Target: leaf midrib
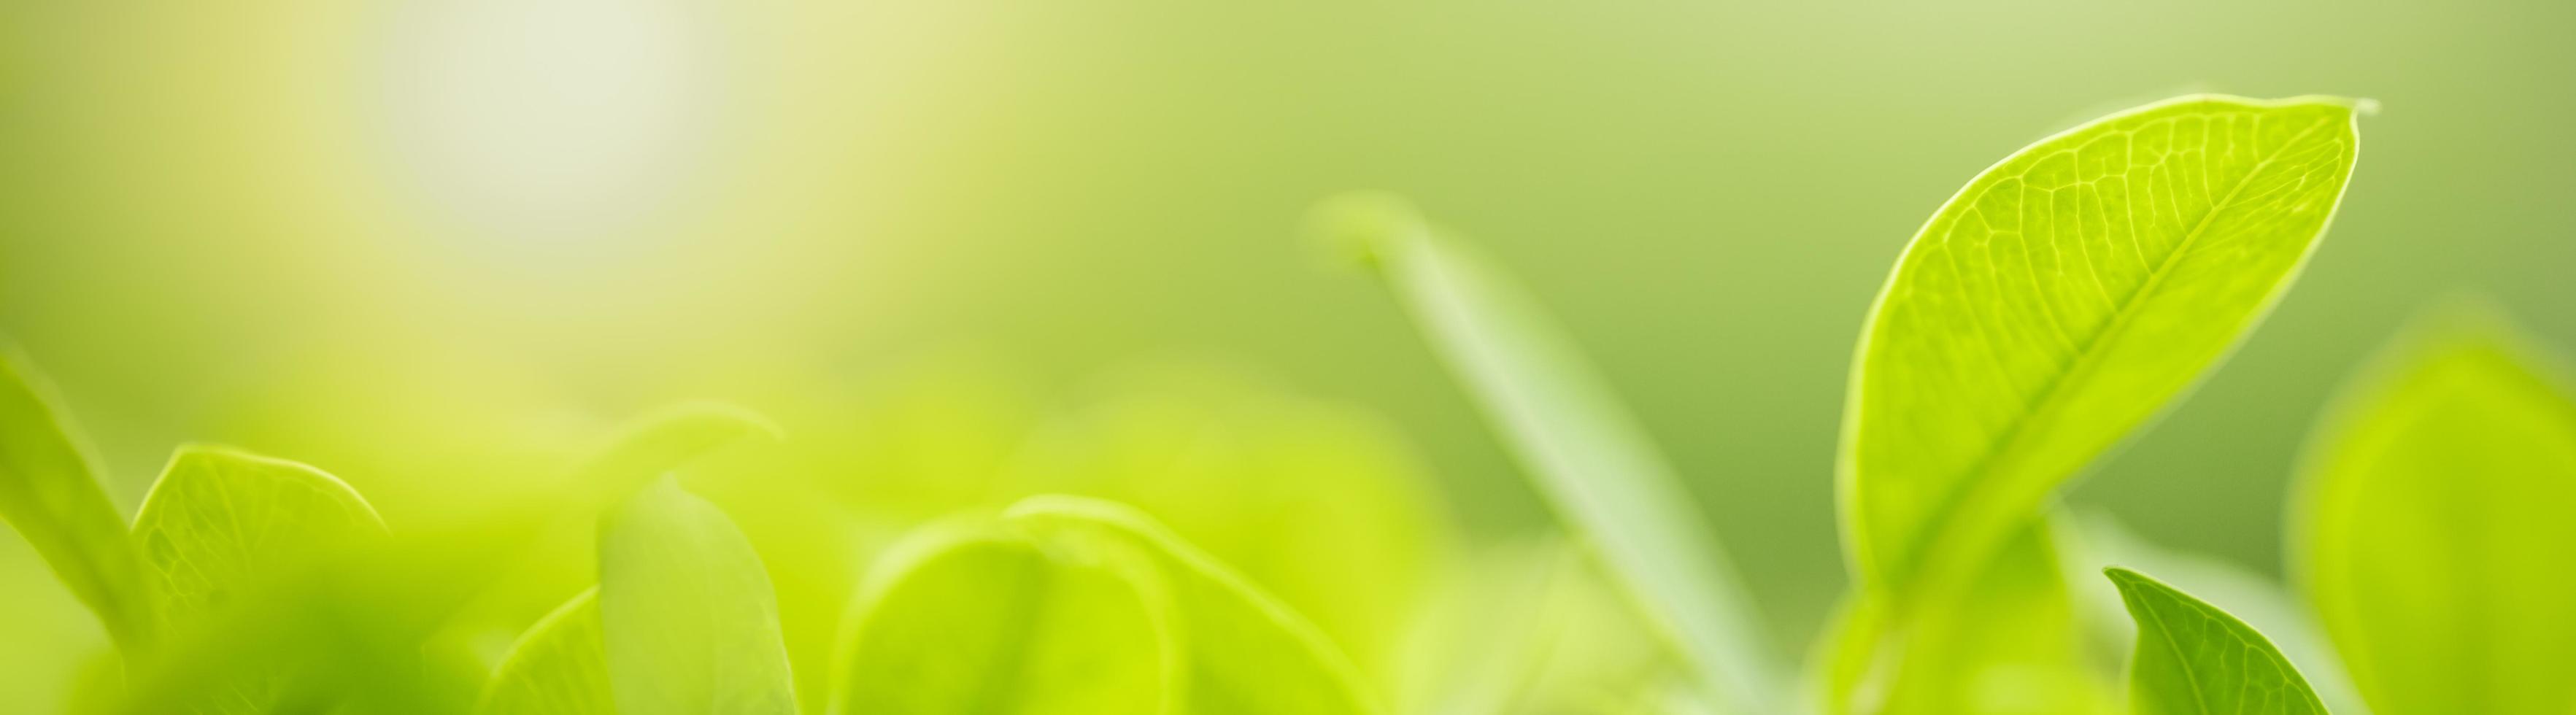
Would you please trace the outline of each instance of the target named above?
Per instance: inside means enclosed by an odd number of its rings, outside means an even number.
[[[2151,296],[2197,244],[2217,216],[2236,201],[2244,189],[2292,147],[2323,127],[2336,123],[2331,116],[2298,132],[2265,156],[2208,209],[2136,290],[2132,290],[2103,328],[2082,344],[2073,360],[2041,389],[2040,395],[1988,450],[1958,474],[1975,475],[1989,473],[1995,466],[2022,451],[2028,426],[2065,404],[2061,398],[2071,384],[2079,383],[2102,365],[2101,347],[2115,341],[2130,325]],[[1988,493],[1998,487],[1983,486],[1988,480],[1960,479],[1916,534],[1943,537],[1957,530],[1954,516],[1976,495]],[[1908,583],[1924,569],[1925,554],[1939,554],[1939,544],[1932,539],[1918,538],[1909,543],[1894,582]]]

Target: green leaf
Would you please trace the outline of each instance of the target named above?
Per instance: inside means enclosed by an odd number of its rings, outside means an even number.
[[[883,715],[974,713],[1044,713],[1130,715],[1177,711],[1185,671],[1175,629],[1164,622],[1171,606],[1165,596],[1104,565],[1076,561],[1025,538],[985,528],[932,527],[889,549],[863,591],[841,655],[832,712]]]
[[[2500,317],[2456,310],[2415,330],[2343,394],[2308,453],[2292,554],[2308,596],[2364,698],[2381,715],[2428,713],[2564,713],[2576,708],[2576,688],[2568,687],[2567,668],[2576,658],[2576,507],[2576,402],[2550,361],[2522,344]]]
[[[2119,589],[2140,632],[2130,671],[2134,712],[2144,715],[2325,715],[2325,707],[2297,671],[2268,640],[2241,621],[2219,609],[2136,572],[2112,567],[2104,572]]]
[[[769,577],[747,539],[720,510],[665,478],[640,491],[605,517],[601,523],[599,607],[604,647],[618,711],[626,715],[787,715],[797,707]]]
[[[1114,503],[1076,497],[1044,496],[1025,499],[1006,512],[1004,520],[1043,542],[1126,571],[1130,579],[1165,595],[1171,605],[1167,620],[1181,633],[1177,641],[1187,654],[1186,712],[1238,715],[1326,715],[1381,712],[1376,700],[1362,689],[1356,667],[1309,622],[1236,573],[1143,514]]]
[[[482,715],[606,715],[616,712],[602,637],[596,589],[585,591],[535,623],[519,638],[489,682],[475,711]]]
[[[51,385],[12,349],[0,349],[0,513],[33,547],[67,588],[100,618],[112,638],[125,650],[132,651],[149,638],[156,620],[141,561],[128,537],[125,521],[93,475],[90,458],[78,443],[73,427],[59,409]]]
[[[151,570],[159,608],[178,632],[192,632],[245,607],[289,589],[285,585],[336,556],[387,536],[386,526],[371,506],[342,480],[307,465],[216,447],[190,444],[177,450],[139,509],[132,534]],[[244,649],[226,656],[244,664],[191,706],[200,713],[257,713],[277,707],[287,679],[300,669],[292,655]]]
[[[135,520],[133,533],[156,577],[163,612],[176,622],[203,617],[210,610],[223,608],[320,559],[387,533],[384,523],[365,499],[338,478],[306,465],[212,446],[193,445],[180,447],[153,486]]]
[[[2176,588],[2226,604],[2230,614],[2266,636],[2303,675],[2329,712],[2362,712],[2361,701],[2344,675],[2345,671],[2306,609],[2278,579],[2234,562],[2160,546],[2135,533],[2106,512],[2088,512],[2061,522],[2060,544],[2075,544],[2064,565],[2071,582],[2080,587],[2086,623],[2094,627],[2097,642],[2110,644],[2123,653],[2134,649],[2138,634],[2126,612],[2125,600],[2114,582],[2092,577],[2109,564],[2122,564],[2156,574],[2158,579]]]
[[[1332,201],[1319,210],[1320,232],[1373,262],[1434,350],[1464,385],[1572,534],[1587,545],[1676,648],[1708,695],[1737,712],[1770,712],[1774,670],[1752,601],[1687,490],[1630,413],[1574,345],[1505,271],[1425,221],[1410,206],[1388,197],[1354,196]]]
[[[1908,246],[1874,307],[1853,370],[1840,474],[1846,541],[1857,570],[1873,589],[1910,590],[1924,574],[1963,574],[2038,514],[2052,491],[2172,401],[2246,334],[2290,284],[2336,208],[2356,157],[2355,102],[2324,97],[2266,101],[2196,95],[2125,111],[2040,141],[1986,170],[1941,208]]]
[[[2059,556],[2045,524],[2021,532],[1958,587],[1929,594],[1908,606],[1864,592],[1846,604],[1821,649],[1822,696],[1826,713],[1864,712],[1885,715],[2061,715],[2112,712],[2104,686],[2085,659],[2074,599],[2059,571]]]

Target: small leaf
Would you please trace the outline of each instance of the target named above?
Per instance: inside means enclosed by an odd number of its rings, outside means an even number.
[[[0,513],[33,547],[72,594],[97,615],[118,645],[130,653],[150,637],[156,619],[141,560],[128,536],[125,521],[92,473],[92,460],[80,446],[72,426],[59,408],[51,386],[13,350],[0,349]]]
[[[604,646],[618,712],[627,715],[788,715],[797,707],[769,577],[747,539],[720,510],[665,478],[643,489],[604,518],[601,525],[599,607]]]
[[[1175,711],[1185,670],[1173,629],[1164,622],[1170,603],[1111,568],[1067,560],[1029,540],[992,530],[932,527],[891,548],[868,583],[843,648],[833,712],[872,715],[944,715],[952,713],[1040,713],[1132,715]]]
[[[2566,713],[2576,708],[2576,690],[2567,684],[2567,667],[2576,657],[2576,526],[2576,404],[2566,386],[2500,317],[2457,310],[2402,339],[2340,399],[2310,450],[2291,554],[2308,596],[2367,703],[2381,715],[2429,713]]]
[[[2157,574],[2158,579],[2181,590],[2227,604],[2229,613],[2265,635],[2302,674],[2330,712],[2361,712],[2361,702],[2344,675],[2344,669],[2305,608],[2279,580],[2236,563],[2211,556],[2175,550],[2148,541],[2105,512],[2089,512],[2061,522],[2060,543],[2077,545],[2064,563],[2070,582],[2079,585],[2088,625],[2093,625],[2099,642],[2111,644],[2123,653],[2134,649],[2138,630],[2131,625],[2120,591],[2112,581],[2094,578],[2107,564],[2125,564]]]
[[[2246,624],[2219,609],[2133,571],[2111,567],[2104,572],[2117,585],[2140,631],[2131,667],[2132,706],[2139,715],[2325,715],[2325,707],[2297,671],[2269,641]]]
[[[270,582],[359,541],[387,534],[385,525],[367,501],[340,479],[307,465],[208,446],[180,447],[156,482],[135,519],[133,533],[157,579],[163,612],[177,622],[202,617],[206,611],[234,604],[236,598],[264,589]]]
[[[777,440],[782,431],[765,417],[743,408],[721,403],[695,402],[673,405],[632,420],[604,448],[585,462],[573,479],[577,499],[586,507],[572,510],[584,518],[692,460],[725,445],[753,436]]]
[[[1588,546],[1676,648],[1707,693],[1737,712],[1769,712],[1774,669],[1754,605],[1687,490],[1634,418],[1570,340],[1505,270],[1427,223],[1411,207],[1393,198],[1360,196],[1330,202],[1319,211],[1320,233],[1374,263],[1433,349],[1468,391],[1571,533]]]
[[[601,632],[596,588],[582,593],[536,622],[518,639],[489,682],[475,711],[481,715],[609,715],[616,712]]]
[[[1024,500],[1007,511],[1004,519],[1043,542],[1128,571],[1129,579],[1164,593],[1174,611],[1165,618],[1183,633],[1179,642],[1188,654],[1187,712],[1238,715],[1322,715],[1379,713],[1381,708],[1361,687],[1356,667],[1309,622],[1230,569],[1144,515],[1119,504],[1076,497],[1042,496]]]
[[[2355,102],[2318,97],[2271,101],[2197,95],[2125,111],[2042,140],[1985,171],[1939,210],[1909,245],[1873,309],[1853,373],[1840,474],[1847,548],[1870,588],[1905,591],[1926,574],[1963,574],[2038,514],[2052,491],[2162,409],[2250,331],[2291,282],[2335,210],[2356,158]]]

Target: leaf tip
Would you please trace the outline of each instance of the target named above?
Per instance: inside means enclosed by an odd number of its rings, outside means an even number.
[[[1428,222],[1411,202],[1396,194],[1376,191],[1354,191],[1330,197],[1317,203],[1306,218],[1304,233],[1309,244],[1318,248],[1337,264],[1374,267],[1384,260],[1388,245],[1425,230]]]

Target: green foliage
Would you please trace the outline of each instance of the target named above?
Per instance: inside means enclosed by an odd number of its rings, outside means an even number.
[[[0,514],[34,547],[65,586],[99,617],[112,637],[124,648],[135,649],[150,637],[156,618],[141,559],[129,538],[123,518],[92,475],[92,462],[57,407],[50,385],[13,350],[0,350]]]
[[[2548,361],[2522,345],[2500,318],[2463,308],[2437,317],[2389,350],[2376,369],[2349,388],[2311,448],[2293,547],[2307,595],[2372,710],[2385,715],[2424,713],[2564,713],[2576,704],[2564,667],[2576,659],[2576,561],[2576,434],[2576,404]]]
[[[1906,590],[1927,573],[1965,571],[2037,514],[2050,492],[2156,413],[2237,343],[2288,285],[2333,214],[2357,153],[2353,102],[2316,98],[2268,101],[2191,96],[2119,113],[2033,144],[1985,171],[1939,210],[1908,247],[1874,308],[1853,371],[1841,476],[1846,541],[1858,571],[1875,590]]]
[[[796,712],[796,700],[769,579],[756,553],[724,513],[666,478],[646,487],[608,514],[601,522],[599,609],[602,641],[618,712],[628,715],[784,715]]]
[[[1043,541],[1121,571],[1143,591],[1160,593],[1170,606],[1161,618],[1180,634],[1172,640],[1187,653],[1178,667],[1187,671],[1185,712],[1254,715],[1322,715],[1382,713],[1382,708],[1363,685],[1357,669],[1314,625],[1238,574],[1143,514],[1115,503],[1074,497],[1042,496],[1022,501],[1005,513],[1004,521]]]
[[[1666,634],[1708,693],[1738,712],[1763,712],[1772,708],[1775,670],[1752,603],[1685,488],[1625,407],[1532,298],[1492,262],[1445,235],[1397,199],[1354,195],[1327,205],[1318,213],[1318,234],[1376,267],[1433,348],[1478,404],[1571,532],[1587,545]]]
[[[580,594],[534,624],[515,644],[493,675],[475,711],[482,715],[602,715],[615,712],[613,689],[607,672],[596,589]]]
[[[2286,658],[2261,634],[2226,612],[2136,572],[2114,568],[2105,573],[2117,585],[2140,631],[2131,667],[2132,710],[2139,715],[2325,715],[2324,705]]]
[[[881,557],[878,574],[863,594],[845,647],[833,712],[886,714],[1006,713],[1129,714],[1177,712],[1185,675],[1179,623],[1171,623],[1173,605],[1158,580],[1131,580],[1123,570],[1077,557],[992,525],[929,527]]]

